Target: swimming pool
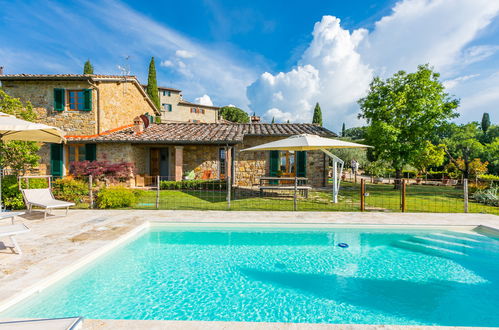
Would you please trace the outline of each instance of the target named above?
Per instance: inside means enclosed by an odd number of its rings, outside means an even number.
[[[470,231],[454,231],[441,229],[335,228],[277,228],[153,226],[133,240],[119,247],[82,269],[28,299],[1,313],[0,317],[46,318],[78,315],[93,319],[187,320],[291,322],[356,324],[398,324],[484,326],[499,326],[499,258],[499,240]],[[338,243],[347,243],[347,248],[338,247]]]

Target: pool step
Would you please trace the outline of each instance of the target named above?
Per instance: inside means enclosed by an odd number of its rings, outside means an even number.
[[[428,236],[415,236],[410,240],[416,240],[420,242],[428,243],[429,241],[431,244],[442,245],[445,249],[445,247],[458,248],[473,248],[473,246],[461,242],[457,242],[449,240],[437,238],[435,238]]]
[[[392,243],[397,247],[417,252],[444,257],[453,257],[460,256],[458,257],[468,256],[465,253],[451,249],[440,247],[422,243],[406,240],[402,240]]]

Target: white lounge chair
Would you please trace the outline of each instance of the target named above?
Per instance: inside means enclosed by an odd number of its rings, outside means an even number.
[[[17,242],[15,238],[16,235],[28,232],[30,229],[23,224],[13,224],[15,225],[10,225],[0,226],[0,238],[3,237],[9,237],[12,242],[13,245],[15,250],[18,254],[22,254],[22,251]]]
[[[0,220],[3,219],[11,219],[11,224],[14,224],[14,220],[15,216],[17,216],[25,214],[25,212],[19,212],[5,211],[1,211],[0,214]]]
[[[57,208],[66,208],[66,217],[70,206],[74,206],[75,203],[58,200],[53,197],[52,191],[48,188],[44,188],[42,189],[21,189],[23,197],[29,213],[31,212],[33,206],[37,206],[45,209],[44,220],[46,220],[47,214],[50,210]]]

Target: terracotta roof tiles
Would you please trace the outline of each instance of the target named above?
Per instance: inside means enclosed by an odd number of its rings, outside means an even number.
[[[124,142],[146,144],[235,144],[243,141],[244,136],[267,136],[284,137],[299,134],[314,134],[330,138],[338,135],[322,127],[311,124],[268,124],[258,123],[254,124],[222,123],[163,123],[161,124],[152,124],[140,134],[135,134],[132,126],[121,130],[97,136],[87,137],[68,137],[68,142],[77,142],[120,143]]]

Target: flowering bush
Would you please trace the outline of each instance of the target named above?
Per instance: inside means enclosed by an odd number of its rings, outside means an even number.
[[[125,180],[133,176],[134,168],[134,164],[126,162],[114,163],[110,163],[106,161],[76,161],[70,163],[70,174],[77,178],[92,175],[95,179],[100,180],[107,178],[115,179],[120,181]]]

